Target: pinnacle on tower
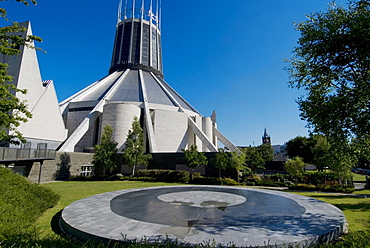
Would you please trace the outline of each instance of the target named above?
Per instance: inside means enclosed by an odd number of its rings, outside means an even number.
[[[268,134],[267,130],[265,127],[264,134],[262,137],[262,143],[265,144],[271,144],[271,138]]]

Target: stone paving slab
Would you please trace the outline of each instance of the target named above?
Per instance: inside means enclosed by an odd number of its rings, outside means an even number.
[[[290,244],[310,244],[330,241],[341,235],[346,225],[345,216],[340,210],[332,205],[315,199],[289,193],[266,190],[237,187],[211,186],[192,186],[176,186],[141,188],[110,192],[89,197],[72,203],[63,210],[61,218],[61,228],[67,233],[80,239],[109,240],[121,241],[126,240],[135,240],[139,241],[144,238],[150,241],[164,240],[169,239],[191,244],[214,243],[226,246],[233,244],[239,247],[259,247],[268,244],[278,247],[286,247]]]

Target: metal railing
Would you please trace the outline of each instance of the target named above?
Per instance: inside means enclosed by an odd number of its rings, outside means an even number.
[[[56,155],[56,151],[55,150],[47,149],[40,149],[20,148],[22,149],[14,148],[10,148],[0,147],[0,161],[10,161],[31,160],[51,160],[55,159]]]

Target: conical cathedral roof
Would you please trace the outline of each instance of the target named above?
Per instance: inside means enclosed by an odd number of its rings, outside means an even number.
[[[144,101],[143,88],[145,86],[146,96],[147,103],[159,104],[178,107],[198,113],[191,105],[187,102],[170,86],[162,79],[151,72],[134,69],[126,69],[126,70],[114,72],[84,89],[65,101],[61,105],[71,102],[98,102],[103,99],[107,101],[134,102],[140,103]],[[109,95],[107,94],[114,86],[114,90]],[[141,80],[140,74],[142,74],[142,78]]]

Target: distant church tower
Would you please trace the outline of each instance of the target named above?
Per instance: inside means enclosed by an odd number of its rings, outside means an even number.
[[[118,144],[120,151],[124,148],[128,132],[131,128],[135,115],[139,120],[144,132],[146,151],[152,153],[165,153],[182,152],[182,149],[187,149],[192,145],[196,145],[201,152],[217,152],[219,142],[233,151],[240,151],[217,128],[215,112],[211,117],[204,117],[169,85],[163,79],[161,32],[161,11],[160,0],[125,0],[125,6],[121,0],[119,6],[114,45],[109,74],[59,104],[68,132],[68,137],[59,150],[69,152],[79,152],[92,150],[93,146],[99,142],[102,132],[102,128],[106,125],[111,125],[114,131],[113,138]]]
[[[271,137],[268,135],[267,130],[265,127],[264,134],[262,137],[262,143],[265,144],[271,144]]]

